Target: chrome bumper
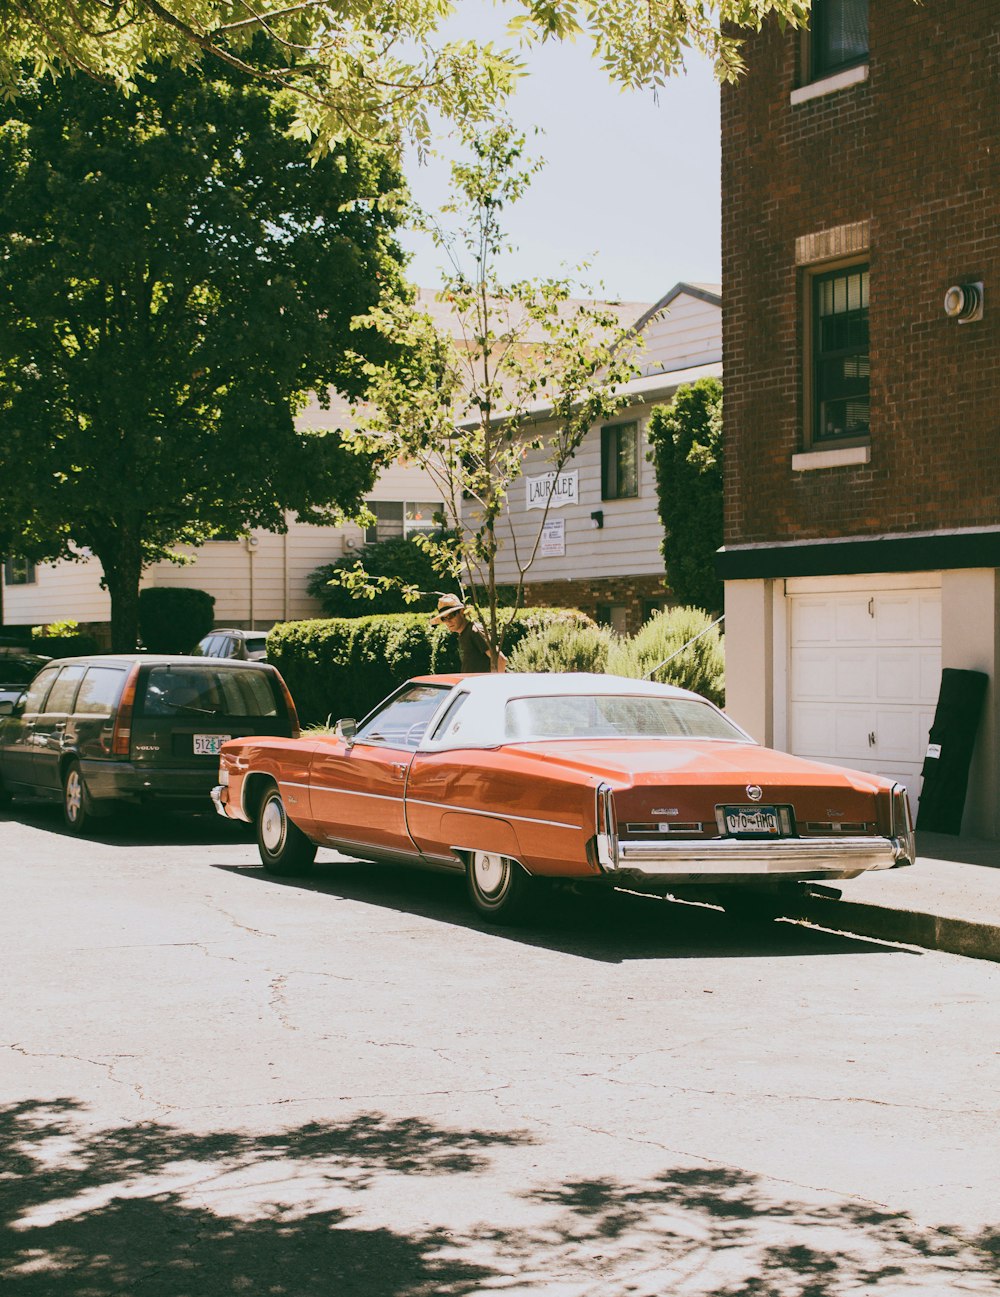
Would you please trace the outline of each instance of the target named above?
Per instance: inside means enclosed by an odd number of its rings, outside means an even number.
[[[911,863],[903,839],[859,837],[829,838],[788,838],[767,840],[721,839],[669,842],[629,842],[601,834],[597,840],[599,861],[604,872],[611,876],[630,876],[668,881],[700,881],[708,878],[786,876],[805,878],[850,878],[871,870],[884,870]]]
[[[212,788],[210,794],[213,802],[218,813],[225,818],[230,818],[225,805],[222,800],[222,794],[225,790],[223,786],[219,785]]]

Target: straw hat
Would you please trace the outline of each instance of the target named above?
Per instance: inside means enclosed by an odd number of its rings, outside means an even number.
[[[439,598],[436,611],[430,618],[430,625],[439,624],[452,614],[464,610],[466,606],[464,601],[454,594],[444,594]]]

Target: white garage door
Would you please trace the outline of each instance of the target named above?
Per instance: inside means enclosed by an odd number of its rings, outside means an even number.
[[[939,689],[941,668],[941,590],[908,588],[790,595],[789,747],[795,754],[875,772],[907,785],[915,812],[920,786],[920,774]]]

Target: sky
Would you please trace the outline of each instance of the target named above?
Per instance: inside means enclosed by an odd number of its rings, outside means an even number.
[[[529,67],[511,103],[511,116],[528,133],[537,125],[545,134],[529,137],[529,154],[543,157],[547,164],[519,204],[509,212],[508,230],[517,249],[506,273],[514,278],[564,274],[584,260],[592,264],[582,285],[607,298],[654,302],[680,281],[720,282],[720,204],[719,91],[706,62],[700,60],[658,92],[623,92],[610,83],[584,41],[573,44],[550,43],[519,53]],[[412,159],[406,170],[414,196],[425,208],[436,209],[448,194],[448,170],[442,159],[420,167]],[[408,232],[402,242],[414,256],[408,276],[421,287],[435,288],[440,281],[443,258],[426,237]],[[481,30],[496,33],[495,9],[485,8]],[[474,34],[466,20],[463,32]]]

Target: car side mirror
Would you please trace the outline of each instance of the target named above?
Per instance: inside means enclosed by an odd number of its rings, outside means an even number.
[[[13,715],[15,705],[14,700],[0,700],[0,716]]]
[[[336,723],[335,730],[335,736],[344,742],[349,749],[352,746],[355,740],[357,732],[357,721],[353,718],[342,718]]]

